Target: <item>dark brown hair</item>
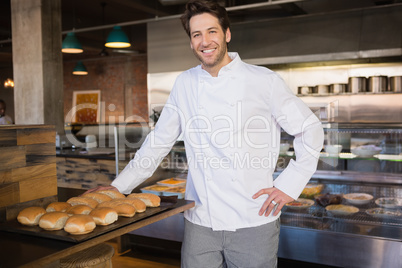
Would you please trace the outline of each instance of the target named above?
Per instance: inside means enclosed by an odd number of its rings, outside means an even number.
[[[226,31],[230,26],[230,24],[227,12],[225,8],[219,5],[216,1],[206,0],[191,0],[186,4],[185,13],[180,17],[184,29],[191,39],[191,32],[189,23],[191,18],[196,15],[199,15],[203,13],[208,13],[216,17],[219,21],[220,26],[221,26],[224,33],[226,33]]]

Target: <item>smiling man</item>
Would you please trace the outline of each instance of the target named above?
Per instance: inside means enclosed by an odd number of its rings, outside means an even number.
[[[209,13],[203,13],[193,16],[190,20],[191,30],[190,34],[191,42],[191,48],[194,54],[202,64],[202,68],[215,77],[217,76],[220,69],[231,61],[227,51],[227,43],[229,43],[231,39],[231,34],[229,28],[224,30],[220,25],[218,19]]]
[[[114,189],[128,195],[137,186],[152,175],[161,161],[169,152],[179,136],[183,136],[188,164],[188,173],[185,198],[195,201],[195,207],[184,212],[185,227],[182,251],[182,267],[199,268],[232,267],[276,267],[279,236],[279,215],[284,205],[298,197],[316,169],[319,155],[323,144],[323,132],[320,121],[302,101],[296,97],[276,73],[264,67],[245,64],[237,53],[226,51],[232,35],[226,10],[214,1],[194,0],[187,3],[185,12],[181,18],[182,24],[190,39],[190,47],[201,64],[179,75],[154,130],[150,133],[132,161],[125,168],[110,186],[101,188]],[[279,154],[281,128],[295,137],[293,145],[296,156],[274,182],[273,175]]]

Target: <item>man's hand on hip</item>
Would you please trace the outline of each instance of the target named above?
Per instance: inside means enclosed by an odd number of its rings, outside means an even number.
[[[268,188],[262,189],[255,194],[254,194],[252,198],[255,199],[262,195],[266,194],[269,196],[268,197],[261,208],[259,212],[260,217],[261,216],[265,213],[265,217],[269,215],[274,208],[275,210],[273,215],[276,216],[283,207],[286,204],[290,202],[294,201],[294,199],[275,187],[271,187],[273,188]]]

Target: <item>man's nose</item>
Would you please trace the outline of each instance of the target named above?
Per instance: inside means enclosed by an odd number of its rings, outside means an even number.
[[[209,36],[207,35],[203,35],[203,37],[202,42],[203,46],[208,46],[211,42],[211,40]]]

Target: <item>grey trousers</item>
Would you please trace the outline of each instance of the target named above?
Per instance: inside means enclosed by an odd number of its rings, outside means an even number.
[[[185,219],[185,225],[184,238],[181,253],[181,268],[216,268],[220,267],[227,268],[273,268],[277,266],[277,255],[279,239],[280,224],[279,220],[257,227],[239,229],[235,231],[213,231],[212,229],[193,224]]]

